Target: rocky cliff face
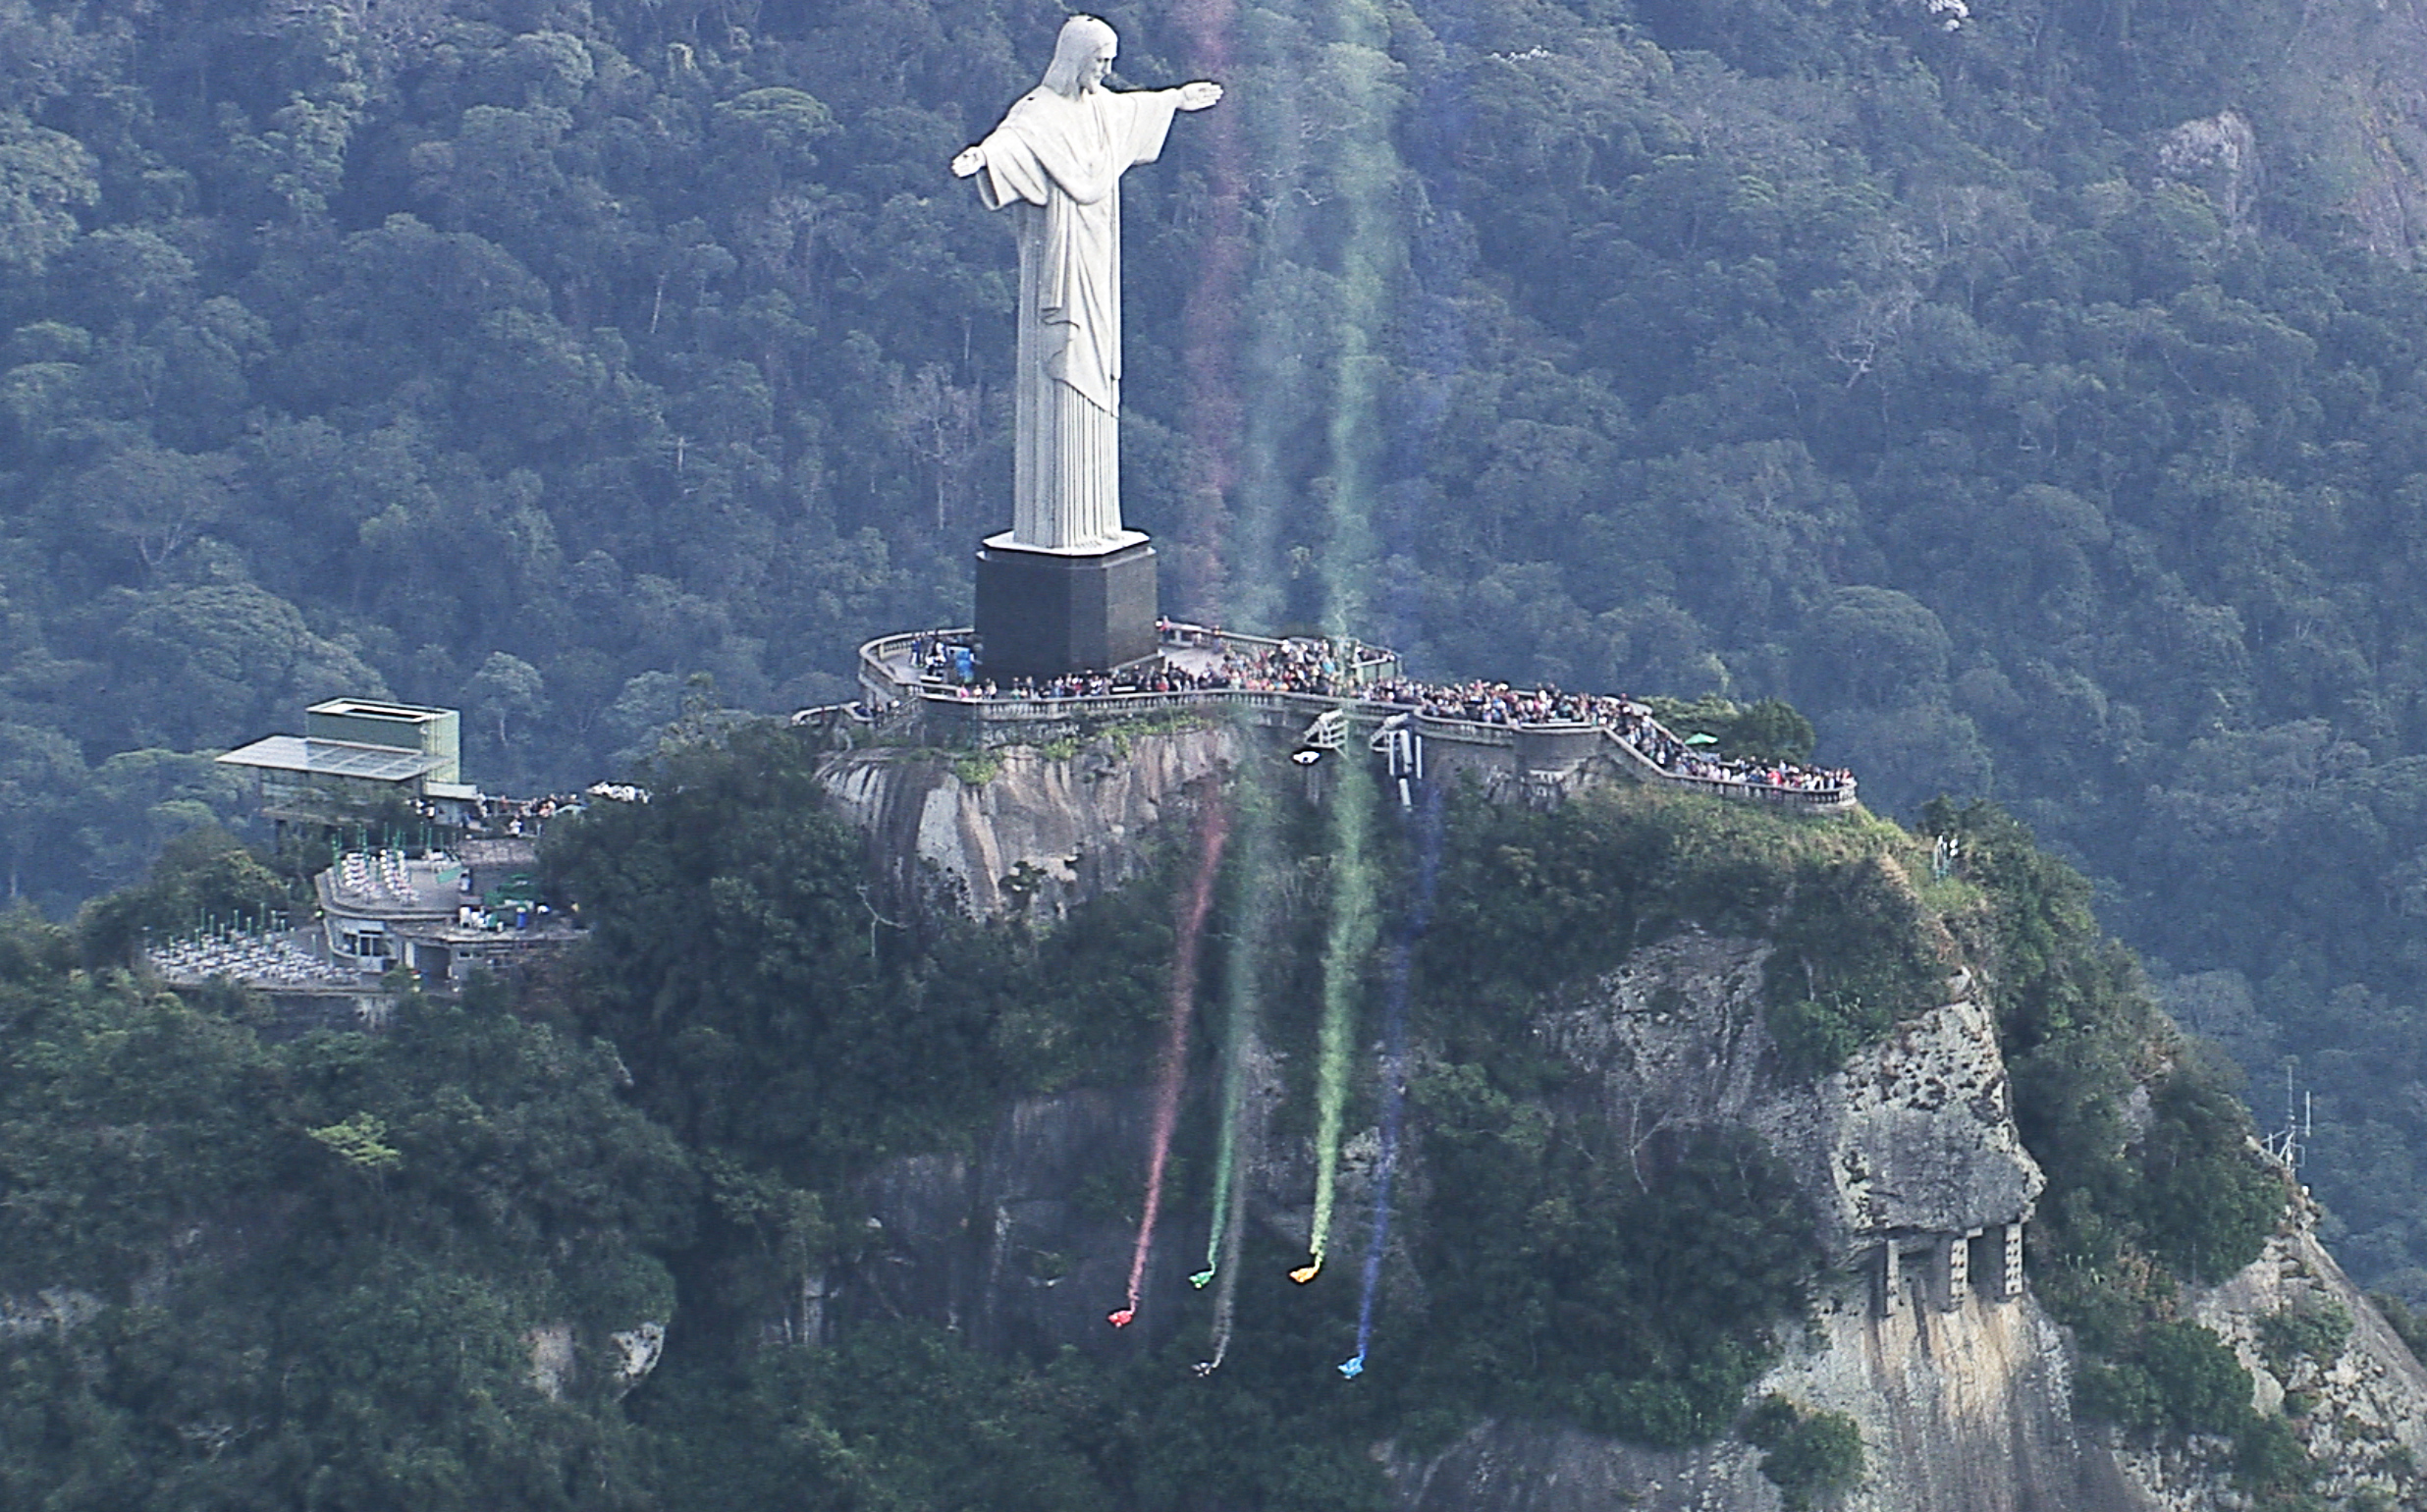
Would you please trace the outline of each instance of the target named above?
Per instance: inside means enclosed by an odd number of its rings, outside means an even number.
[[[1985,1012],[1962,999],[1921,1017],[1816,1087],[1779,1081],[1758,1006],[1764,945],[1689,933],[1641,949],[1581,1002],[1542,1011],[1530,1029],[1591,1088],[1562,1115],[1598,1121],[1622,1144],[1697,1121],[1757,1127],[1794,1160],[1825,1243],[1849,1267],[1811,1337],[1801,1341],[1766,1384],[1809,1406],[1851,1413],[1861,1426],[1873,1473],[1858,1505],[1892,1512],[2141,1507],[2114,1459],[2071,1423],[2064,1342],[2032,1302],[1970,1294],[1950,1312],[1920,1278],[1893,1313],[1880,1308],[1863,1257],[1889,1233],[1962,1232],[2022,1214],[2041,1180],[2007,1117],[2002,1065]],[[1148,1102],[1143,1091],[1028,1100],[1008,1109],[977,1153],[895,1161],[865,1191],[878,1238],[860,1264],[825,1283],[841,1314],[920,1317],[964,1330],[980,1347],[1130,1349],[1160,1342],[1184,1310],[1190,1258],[1176,1242],[1159,1247],[1138,1329],[1115,1335],[1101,1320],[1122,1294],[1132,1229],[1082,1195],[1106,1182],[1133,1183],[1146,1156]],[[1680,1454],[1645,1450],[1549,1425],[1489,1422],[1427,1460],[1392,1452],[1390,1469],[1407,1512],[1562,1512],[1623,1506],[1656,1512],[1779,1506],[1756,1450],[1734,1440]],[[1297,1247],[1308,1232],[1309,1152],[1261,1144],[1250,1182],[1251,1218]],[[1362,1225],[1374,1135],[1351,1138],[1342,1192],[1344,1229]]]
[[[1815,1333],[1762,1383],[1807,1406],[1849,1413],[1861,1427],[1868,1466],[1867,1483],[1846,1502],[1849,1508],[1981,1512],[2127,1512],[2149,1504],[2109,1451],[2079,1435],[2069,1413],[2067,1353],[2060,1332],[2028,1302],[1995,1304],[1976,1298],[1953,1315],[1915,1309],[1883,1320],[1859,1303],[1828,1309]],[[1617,1507],[1656,1512],[1768,1512],[1782,1505],[1779,1491],[1759,1471],[1760,1452],[1735,1439],[1689,1451],[1659,1452],[1612,1442],[1566,1427],[1489,1422],[1430,1461],[1394,1457],[1390,1467],[1407,1512],[1585,1512]]]
[[[2021,1282],[2005,1287],[1996,1238],[2028,1215],[2044,1181],[2017,1133],[1993,1021],[1968,971],[1949,979],[1945,1000],[1815,1084],[1783,1076],[1761,1010],[1766,943],[1685,931],[1639,948],[1589,990],[1537,1005],[1523,1031],[1572,1070],[1552,1111],[1619,1159],[1667,1131],[1711,1124],[1755,1129],[1793,1165],[1835,1277],[1815,1321],[1762,1384],[1809,1408],[1847,1413],[1861,1427],[1869,1476],[1847,1505],[1870,1512],[2115,1512],[2238,1506],[2218,1444],[2168,1457],[2125,1448],[2072,1418],[2070,1346]],[[1122,1297],[1134,1229],[1119,1206],[1089,1195],[1132,1189],[1145,1161],[1150,1119],[1146,1089],[1028,1100],[1008,1108],[973,1152],[894,1161],[864,1188],[871,1243],[857,1262],[817,1284],[822,1317],[913,1316],[961,1329],[982,1348],[1129,1350],[1159,1345],[1188,1314],[1189,1245],[1159,1246],[1136,1327],[1116,1334],[1102,1319]],[[928,863],[958,882],[980,913],[1014,904],[1002,879],[1058,861],[1039,901],[1056,909],[1127,876],[1123,853],[1187,805],[1189,787],[1251,757],[1234,734],[1206,729],[1052,758],[1014,751],[982,783],[951,775],[940,762],[872,752],[838,758],[827,778],[886,854]],[[2281,1239],[2241,1276],[2185,1301],[2252,1367],[2262,1409],[2305,1391],[2302,1431],[2339,1492],[2415,1488],[2405,1455],[2427,1456],[2427,1376],[2305,1230]],[[1556,1425],[1488,1421],[1429,1457],[1377,1444],[1405,1512],[1573,1512],[1622,1506],[1647,1512],[1781,1507],[1753,1447],[1731,1439],[1682,1453],[1645,1450]],[[1259,1051],[1247,1146],[1249,1220],[1295,1249],[1309,1232],[1312,1151],[1259,1135],[1282,1084],[1279,1056]],[[2304,1295],[2333,1299],[2359,1322],[2332,1361],[2270,1366],[2261,1322]],[[1370,1129],[1346,1142],[1337,1232],[1360,1229],[1376,1140]],[[1420,1159],[1402,1155],[1403,1220],[1420,1225],[1427,1179]]]
[[[2283,1412],[2323,1471],[2317,1490],[2331,1505],[2386,1509],[2420,1505],[2427,1488],[2418,1472],[2427,1462],[2427,1373],[2314,1237],[2314,1213],[2304,1201],[2293,1230],[2270,1241],[2260,1258],[2219,1286],[2197,1290],[2185,1299],[2184,1314],[2223,1336],[2253,1377],[2255,1402],[2265,1412]],[[2223,1445],[2196,1441],[2177,1451],[2126,1448],[2120,1456],[2155,1507],[2184,1512],[2234,1504]],[[2287,1349],[2269,1339],[2270,1321],[2336,1310],[2350,1320],[2350,1333],[2336,1347],[2314,1353]]]
[[[1722,1123],[1759,1130],[1798,1172],[1823,1245],[1842,1271],[1813,1330],[1763,1384],[1808,1407],[1850,1414],[1861,1428],[1871,1476],[1852,1505],[1889,1509],[2127,1509],[2140,1504],[2110,1454],[2076,1431],[2071,1416],[2062,1337],[2026,1295],[2009,1301],[1975,1285],[1951,1295],[1922,1268],[1906,1272],[1894,1299],[1879,1294],[1880,1248],[1963,1235],[2022,1217],[2044,1183],[2015,1131],[1993,1025],[1963,975],[1949,983],[1954,1001],[1914,1020],[1814,1086],[1780,1079],[1761,1011],[1763,943],[1686,933],[1641,948],[1579,1001],[1539,1014],[1534,1031],[1591,1087],[1592,1114],[1624,1144],[1684,1123]],[[1658,1512],[1778,1507],[1780,1493],[1759,1471],[1759,1451],[1733,1440],[1687,1452],[1654,1452],[1541,1424],[1491,1423],[1429,1461],[1398,1458],[1391,1467],[1410,1512],[1564,1512],[1620,1505]]]
[[[2227,232],[2249,230],[2263,212],[2262,196],[2271,190],[2340,212],[2359,243],[2382,255],[2406,258],[2427,241],[2427,6],[2418,0],[2367,0],[2363,3],[2303,5],[2289,47],[2262,61],[2260,124],[2235,108],[2154,133],[2150,144],[2154,179],[2194,187],[2206,195]]]
[[[974,916],[985,918],[1022,907],[1039,919],[1052,919],[1073,904],[1123,883],[1134,871],[1140,842],[1187,799],[1192,786],[1232,770],[1243,757],[1245,736],[1233,727],[1215,726],[1131,739],[1104,736],[1063,757],[1020,747],[955,761],[932,752],[880,748],[837,755],[821,776],[845,815],[869,836],[878,869],[898,892],[911,890],[921,869],[929,867]]]
[[[1966,1233],[2026,1215],[2044,1182],[2012,1124],[2004,1067],[1988,1012],[1967,996],[1900,1026],[1891,1037],[1813,1088],[1780,1082],[1763,1017],[1762,973],[1767,945],[1688,932],[1638,950],[1581,1002],[1544,1012],[1535,1029],[1562,1060],[1587,1073],[1600,1121],[1631,1149],[1673,1125],[1719,1123],[1754,1128],[1794,1165],[1809,1199],[1826,1251],[1842,1265],[1891,1234]],[[1950,982],[1951,992],[1969,993],[1969,977]]]

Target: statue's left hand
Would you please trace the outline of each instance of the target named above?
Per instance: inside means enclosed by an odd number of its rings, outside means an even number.
[[[1222,97],[1223,89],[1219,83],[1200,81],[1184,84],[1178,90],[1178,108],[1184,111],[1196,111],[1211,107]]]
[[[982,147],[973,145],[960,153],[951,161],[950,170],[955,177],[966,179],[977,173],[985,164],[986,158]]]

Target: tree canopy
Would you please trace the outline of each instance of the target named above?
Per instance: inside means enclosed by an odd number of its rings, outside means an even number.
[[[510,987],[481,977],[452,1005],[407,996],[381,1031],[306,1031],[225,982],[171,995],[118,967],[131,932],[191,903],[256,900],[277,879],[229,837],[197,831],[174,843],[145,886],[92,904],[71,932],[19,914],[0,925],[0,1494],[48,1512],[209,1506],[695,1508],[967,1504],[1073,1512],[1107,1506],[1383,1507],[1375,1441],[1429,1453],[1485,1416],[1563,1421],[1640,1443],[1681,1447],[1738,1431],[1749,1391],[1827,1295],[1861,1296],[1860,1276],[1827,1270],[1791,1162],[1750,1127],[1682,1127],[1630,1144],[1529,1028],[1572,1007],[1636,947],[1693,929],[1772,942],[1771,1008],[1815,990],[1878,1008],[1836,1021],[1842,1037],[1765,1071],[1788,1090],[1934,1001],[1918,980],[1962,935],[1990,983],[2023,1138],[2050,1177],[2034,1231],[2033,1286],[2097,1361],[2084,1405],[2142,1433],[2229,1432],[2276,1478],[2302,1473],[2213,1334],[2174,1319],[2175,1287],[2244,1266],[2282,1215],[2287,1187],[2213,1076],[2173,1044],[2129,962],[2088,916],[2085,884],[1989,807],[1929,816],[1964,837],[1969,876],[1914,884],[1929,837],[1858,816],[1807,822],[1710,798],[1630,788],[1546,813],[1447,799],[1431,929],[1408,955],[1407,1175],[1372,1339],[1382,1367],[1349,1386],[1338,1370],[1361,1327],[1346,1255],[1328,1285],[1295,1285],[1292,1220],[1262,1200],[1237,1248],[1237,1324],[1218,1374],[1195,1373],[1212,1297],[1172,1281],[1165,1317],[1118,1337],[1083,1305],[1083,1333],[980,1349],[941,1296],[895,1295],[887,1277],[950,1268],[951,1204],[935,1207],[943,1250],[882,1201],[1022,1128],[1006,1187],[1077,1243],[1128,1255],[1141,1182],[1125,1138],[1094,1139],[1067,1168],[1045,1152],[1148,1075],[1167,1006],[1187,846],[1147,841],[1136,880],[1052,928],[872,893],[862,848],[815,786],[810,742],[775,722],[728,727],[660,754],[648,803],[604,805],[548,832],[545,869],[590,927],[576,959]],[[1210,891],[1198,988],[1206,1005],[1263,995],[1254,1052],[1283,1083],[1259,1163],[1302,1165],[1326,960],[1343,910],[1400,921],[1423,864],[1391,799],[1350,783],[1323,808],[1246,779],[1226,793],[1240,832]],[[1861,1439],[1844,1418],[1756,1404],[1742,1428],[1787,1494],[1815,1500],[1860,1473]],[[1165,1219],[1195,1239],[1211,1202],[1216,1063],[1201,1034],[1172,1149]],[[1049,1294],[1075,1258],[1019,1249],[985,1279],[990,1313]],[[1395,947],[1370,928],[1337,963],[1372,1023]],[[2268,1347],[2330,1354],[2343,1336],[2327,1314],[2277,1325]],[[1370,1128],[1388,1087],[1356,1051],[1348,1127]],[[1343,848],[1339,806],[1371,803],[1369,846]],[[654,1369],[638,1379],[620,1362],[651,1327]]]
[[[1112,6],[1128,84],[1221,73],[1231,93],[1128,184],[1127,509],[1163,543],[1171,610],[1257,628],[1326,624],[1400,646],[1416,671],[1800,708],[1879,809],[1992,793],[2089,872],[2113,925],[2153,956],[2175,1001],[2270,1083],[2289,1053],[2320,1096],[2315,1177],[2360,1272],[2427,1296],[2427,1114],[2411,1027],[2427,726],[2427,431],[2419,405],[2427,297],[2406,159],[2418,51],[2406,10],[2184,0],[1382,0],[1331,7],[1262,1],[1169,12]],[[698,674],[731,706],[772,711],[847,694],[852,645],[878,630],[965,620],[969,550],[1007,494],[1011,238],[942,166],[1039,75],[1059,12],[960,0],[726,7],[618,0],[424,0],[337,8],[4,0],[0,32],[0,841],[10,892],[58,908],[135,878],[163,836],[239,807],[194,757],[292,724],[308,698],[372,693],[464,707],[469,775],[497,790],[588,782],[646,749]]]

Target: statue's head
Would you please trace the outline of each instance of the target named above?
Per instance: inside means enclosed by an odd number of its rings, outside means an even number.
[[[1065,95],[1074,95],[1086,88],[1101,84],[1117,53],[1117,36],[1109,25],[1097,17],[1079,14],[1068,19],[1059,32],[1054,57],[1045,76],[1044,85]]]

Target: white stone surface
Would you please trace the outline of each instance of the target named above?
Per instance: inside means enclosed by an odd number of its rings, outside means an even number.
[[[1014,507],[1010,545],[1039,550],[1110,549],[1123,534],[1119,506],[1117,430],[1121,372],[1119,179],[1130,167],[1159,158],[1174,112],[1207,108],[1220,98],[1219,86],[1202,81],[1175,89],[1115,91],[1102,84],[1118,48],[1113,28],[1093,16],[1075,16],[1063,25],[1045,82],[1017,101],[991,135],[953,159],[953,174],[974,179],[988,208],[1013,210],[1020,251],[1015,400]]]
[[[2184,122],[2163,135],[2157,146],[2157,165],[2161,175],[2203,190],[2224,223],[2238,230],[2249,227],[2261,175],[2257,139],[2249,121],[2230,108],[2216,116]]]
[[[562,1400],[576,1371],[576,1351],[573,1329],[570,1323],[560,1322],[536,1326],[524,1332],[522,1340],[528,1352],[533,1388],[552,1400]]]
[[[614,1332],[609,1336],[620,1353],[617,1374],[620,1383],[626,1387],[636,1384],[653,1371],[662,1356],[666,1332],[665,1324],[655,1322],[643,1322],[631,1329]]]
[[[1245,757],[1242,737],[1234,728],[1221,726],[1141,737],[1130,743],[1101,738],[1062,758],[1021,746],[993,753],[993,771],[981,782],[965,781],[945,762],[884,749],[836,755],[820,775],[845,816],[871,837],[884,872],[901,863],[934,869],[974,917],[991,918],[1020,904],[1012,879],[1034,888],[1024,906],[1040,922],[1129,878],[1142,855],[1139,842],[1165,820],[1192,784],[1226,775]]]

